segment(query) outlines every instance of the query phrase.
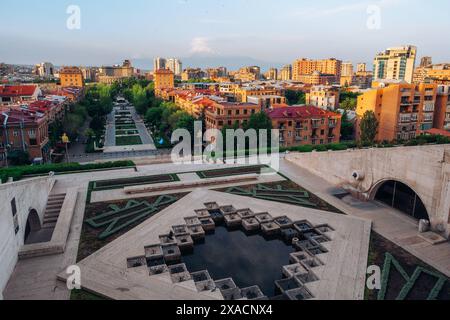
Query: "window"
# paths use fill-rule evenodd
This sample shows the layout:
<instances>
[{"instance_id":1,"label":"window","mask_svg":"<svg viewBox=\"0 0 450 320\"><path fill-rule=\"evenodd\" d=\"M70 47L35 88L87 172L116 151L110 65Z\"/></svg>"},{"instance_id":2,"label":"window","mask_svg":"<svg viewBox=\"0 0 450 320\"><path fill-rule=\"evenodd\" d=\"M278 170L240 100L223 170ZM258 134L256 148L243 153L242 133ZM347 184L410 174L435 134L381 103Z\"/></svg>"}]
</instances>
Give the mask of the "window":
<instances>
[{"instance_id":1,"label":"window","mask_svg":"<svg viewBox=\"0 0 450 320\"><path fill-rule=\"evenodd\" d=\"M16 137L19 135L19 131L18 130L14 130L13 132L13 136Z\"/></svg>"}]
</instances>

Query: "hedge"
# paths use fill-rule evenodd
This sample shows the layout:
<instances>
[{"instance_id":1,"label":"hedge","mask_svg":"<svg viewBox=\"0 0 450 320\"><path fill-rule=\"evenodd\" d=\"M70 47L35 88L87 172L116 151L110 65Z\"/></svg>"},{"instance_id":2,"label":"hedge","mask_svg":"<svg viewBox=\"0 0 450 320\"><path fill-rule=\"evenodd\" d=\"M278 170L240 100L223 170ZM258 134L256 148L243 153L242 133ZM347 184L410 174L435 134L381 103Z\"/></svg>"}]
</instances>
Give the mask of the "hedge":
<instances>
[{"instance_id":1,"label":"hedge","mask_svg":"<svg viewBox=\"0 0 450 320\"><path fill-rule=\"evenodd\" d=\"M15 182L19 180L24 176L33 175L44 175L50 172L61 173L67 172L88 171L103 169L107 169L127 167L134 167L135 165L133 161L116 161L112 162L89 164L84 164L84 165L77 163L51 164L35 166L20 166L0 169L0 178L3 183L7 182L11 176Z\"/></svg>"}]
</instances>

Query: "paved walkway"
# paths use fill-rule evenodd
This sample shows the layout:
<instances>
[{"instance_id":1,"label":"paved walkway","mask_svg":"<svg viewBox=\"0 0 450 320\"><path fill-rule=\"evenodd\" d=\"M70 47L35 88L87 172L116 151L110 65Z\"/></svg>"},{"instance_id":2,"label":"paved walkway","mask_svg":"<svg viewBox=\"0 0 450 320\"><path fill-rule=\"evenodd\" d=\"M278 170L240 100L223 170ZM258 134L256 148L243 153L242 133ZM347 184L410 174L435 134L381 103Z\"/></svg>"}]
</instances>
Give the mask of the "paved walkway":
<instances>
[{"instance_id":1,"label":"paved walkway","mask_svg":"<svg viewBox=\"0 0 450 320\"><path fill-rule=\"evenodd\" d=\"M411 218L393 209L376 202L362 202L350 197L341 200L334 196L338 190L337 188L306 170L282 159L280 165L282 173L293 181L307 189L329 203L347 214L373 221L373 230L382 236L404 249L424 262L450 277L450 242L437 245L432 245L419 236L417 222Z\"/></svg>"}]
</instances>

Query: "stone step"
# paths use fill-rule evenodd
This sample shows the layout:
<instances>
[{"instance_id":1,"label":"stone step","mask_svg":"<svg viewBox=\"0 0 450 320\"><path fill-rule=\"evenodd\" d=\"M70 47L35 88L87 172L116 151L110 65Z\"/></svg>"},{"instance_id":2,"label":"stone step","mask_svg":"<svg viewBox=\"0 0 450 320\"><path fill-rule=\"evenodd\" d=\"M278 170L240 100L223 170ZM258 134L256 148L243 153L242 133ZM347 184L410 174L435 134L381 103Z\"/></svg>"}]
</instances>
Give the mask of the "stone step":
<instances>
[{"instance_id":1,"label":"stone step","mask_svg":"<svg viewBox=\"0 0 450 320\"><path fill-rule=\"evenodd\" d=\"M55 206L57 205L61 207L62 207L63 203L63 201L50 201L47 203L47 207L51 206Z\"/></svg>"},{"instance_id":2,"label":"stone step","mask_svg":"<svg viewBox=\"0 0 450 320\"><path fill-rule=\"evenodd\" d=\"M42 227L42 229L54 229L56 226L56 222L52 222L54 223L44 223Z\"/></svg>"},{"instance_id":3,"label":"stone step","mask_svg":"<svg viewBox=\"0 0 450 320\"><path fill-rule=\"evenodd\" d=\"M53 194L48 197L50 198L59 198L64 197L67 195L64 193L60 194Z\"/></svg>"},{"instance_id":4,"label":"stone step","mask_svg":"<svg viewBox=\"0 0 450 320\"><path fill-rule=\"evenodd\" d=\"M62 206L62 204L49 204L51 205L47 205L46 210L56 209L60 209Z\"/></svg>"},{"instance_id":5,"label":"stone step","mask_svg":"<svg viewBox=\"0 0 450 320\"><path fill-rule=\"evenodd\" d=\"M44 217L43 224L55 222L57 222L58 218L59 217Z\"/></svg>"},{"instance_id":6,"label":"stone step","mask_svg":"<svg viewBox=\"0 0 450 320\"><path fill-rule=\"evenodd\" d=\"M46 218L50 218L59 217L60 213L61 212L49 213L46 212L44 216L44 221Z\"/></svg>"},{"instance_id":7,"label":"stone step","mask_svg":"<svg viewBox=\"0 0 450 320\"><path fill-rule=\"evenodd\" d=\"M61 207L63 206L56 208L46 208L45 214L50 213L48 214L59 213L61 211Z\"/></svg>"}]
</instances>

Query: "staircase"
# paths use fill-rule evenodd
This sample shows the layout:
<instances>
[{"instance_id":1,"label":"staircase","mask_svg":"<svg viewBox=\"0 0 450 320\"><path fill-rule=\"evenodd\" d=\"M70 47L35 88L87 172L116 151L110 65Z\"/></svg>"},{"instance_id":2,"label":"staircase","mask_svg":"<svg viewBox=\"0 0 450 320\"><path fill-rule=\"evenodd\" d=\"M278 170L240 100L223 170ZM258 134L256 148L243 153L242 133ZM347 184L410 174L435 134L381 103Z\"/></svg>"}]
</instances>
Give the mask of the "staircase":
<instances>
[{"instance_id":1,"label":"staircase","mask_svg":"<svg viewBox=\"0 0 450 320\"><path fill-rule=\"evenodd\" d=\"M60 194L50 195L48 199L46 210L44 216L42 227L42 229L54 229L56 225L62 206L66 196L65 192L64 194Z\"/></svg>"}]
</instances>

